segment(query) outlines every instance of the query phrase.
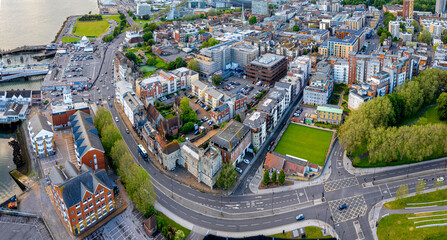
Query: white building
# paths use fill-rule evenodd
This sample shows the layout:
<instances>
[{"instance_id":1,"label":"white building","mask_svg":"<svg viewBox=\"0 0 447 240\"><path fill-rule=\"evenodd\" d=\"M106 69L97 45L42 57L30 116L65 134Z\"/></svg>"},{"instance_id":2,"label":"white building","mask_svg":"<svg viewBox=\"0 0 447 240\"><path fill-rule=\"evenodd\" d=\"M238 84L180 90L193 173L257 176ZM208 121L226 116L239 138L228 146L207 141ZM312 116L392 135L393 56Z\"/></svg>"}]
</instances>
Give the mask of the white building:
<instances>
[{"instance_id":1,"label":"white building","mask_svg":"<svg viewBox=\"0 0 447 240\"><path fill-rule=\"evenodd\" d=\"M143 112L145 108L142 102L136 95L133 91L129 92L128 92L124 95L122 104L124 112L127 117L133 126L136 126L137 121L135 120L135 116L138 115L142 115Z\"/></svg>"},{"instance_id":2,"label":"white building","mask_svg":"<svg viewBox=\"0 0 447 240\"><path fill-rule=\"evenodd\" d=\"M252 14L255 15L268 15L269 11L268 1L266 0L252 0Z\"/></svg>"},{"instance_id":3,"label":"white building","mask_svg":"<svg viewBox=\"0 0 447 240\"><path fill-rule=\"evenodd\" d=\"M256 149L260 149L260 148L265 141L267 137L267 117L266 113L258 111L256 111L251 114L247 115L246 119L244 120L243 124L247 126L251 129L252 133L252 139L251 139L253 147Z\"/></svg>"},{"instance_id":4,"label":"white building","mask_svg":"<svg viewBox=\"0 0 447 240\"><path fill-rule=\"evenodd\" d=\"M400 23L397 21L390 21L389 24L389 31L394 39L394 37L399 38L400 36Z\"/></svg>"},{"instance_id":5,"label":"white building","mask_svg":"<svg viewBox=\"0 0 447 240\"><path fill-rule=\"evenodd\" d=\"M137 11L136 15L139 16L151 15L151 5L150 5L147 3L137 3Z\"/></svg>"},{"instance_id":6,"label":"white building","mask_svg":"<svg viewBox=\"0 0 447 240\"><path fill-rule=\"evenodd\" d=\"M401 33L401 38L403 42L411 42L412 40L412 34L408 32L403 32L405 33Z\"/></svg>"},{"instance_id":7,"label":"white building","mask_svg":"<svg viewBox=\"0 0 447 240\"><path fill-rule=\"evenodd\" d=\"M122 105L123 101L123 99L126 93L134 91L132 89L132 84L128 82L124 81L118 81L116 84L115 93L117 102Z\"/></svg>"},{"instance_id":8,"label":"white building","mask_svg":"<svg viewBox=\"0 0 447 240\"><path fill-rule=\"evenodd\" d=\"M335 83L339 83L348 84L349 76L349 63L348 61L343 59L336 60L338 61L334 63L334 81Z\"/></svg>"},{"instance_id":9,"label":"white building","mask_svg":"<svg viewBox=\"0 0 447 240\"><path fill-rule=\"evenodd\" d=\"M29 120L28 125L28 129L32 147L33 147L33 152L39 157L44 157L55 154L54 141L54 134L51 125L45 116L36 114Z\"/></svg>"}]
</instances>

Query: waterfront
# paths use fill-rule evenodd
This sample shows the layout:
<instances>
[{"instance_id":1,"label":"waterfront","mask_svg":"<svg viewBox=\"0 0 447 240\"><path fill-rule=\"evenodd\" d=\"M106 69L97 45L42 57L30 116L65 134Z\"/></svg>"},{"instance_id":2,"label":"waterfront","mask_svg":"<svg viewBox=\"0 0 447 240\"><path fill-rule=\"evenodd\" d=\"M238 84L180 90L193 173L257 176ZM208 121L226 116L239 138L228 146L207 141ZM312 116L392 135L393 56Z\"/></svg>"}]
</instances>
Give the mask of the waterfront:
<instances>
[{"instance_id":1,"label":"waterfront","mask_svg":"<svg viewBox=\"0 0 447 240\"><path fill-rule=\"evenodd\" d=\"M10 49L25 45L43 45L48 44L53 41L57 33L68 16L87 14L90 10L93 13L98 13L97 0L5 0L1 0L0 3L0 33L0 49Z\"/></svg>"},{"instance_id":2,"label":"waterfront","mask_svg":"<svg viewBox=\"0 0 447 240\"><path fill-rule=\"evenodd\" d=\"M16 168L13 162L13 149L9 146L8 142L13 139L13 129L0 129L0 203L6 200L13 195L21 193L22 191L10 175L8 172Z\"/></svg>"}]
</instances>

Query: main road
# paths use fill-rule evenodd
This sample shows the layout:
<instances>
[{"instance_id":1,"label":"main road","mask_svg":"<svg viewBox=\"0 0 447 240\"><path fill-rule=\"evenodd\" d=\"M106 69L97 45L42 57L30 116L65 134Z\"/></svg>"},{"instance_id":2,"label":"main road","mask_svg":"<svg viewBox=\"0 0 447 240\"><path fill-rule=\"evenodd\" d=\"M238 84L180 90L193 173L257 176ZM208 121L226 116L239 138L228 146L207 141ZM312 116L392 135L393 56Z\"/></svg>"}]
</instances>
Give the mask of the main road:
<instances>
[{"instance_id":1,"label":"main road","mask_svg":"<svg viewBox=\"0 0 447 240\"><path fill-rule=\"evenodd\" d=\"M358 228L354 227L354 222L358 223L365 239L373 239L368 213L375 204L384 199L394 197L396 189L402 184L409 185L409 192L414 192L416 183L421 176L412 177L428 170L437 170L437 173L429 174L422 176L427 180L427 187L431 187L434 183L433 179L440 175L445 175L447 160L441 161L428 161L420 165L382 171L378 173L355 176L346 171L342 164L344 151L338 142L335 143L328 160L328 167L324 168L332 170L329 179L323 184L310 184L306 187L268 194L252 194L248 188L247 179L253 176L265 157L266 151L265 146L259 151L251 167L241 180L240 184L231 196L221 196L204 193L181 184L173 180L164 174L151 161L147 162L138 156L137 145L131 134L127 134L122 120L116 123L135 160L149 173L157 195L157 202L180 218L204 229L208 229L212 233L218 230L221 234L241 232L258 231L294 223L297 214L302 213L309 219L317 219L328 223L333 226L340 237L344 239L358 239ZM114 88L111 82L113 78L113 59L116 51L123 39L122 34L112 41L103 55L104 61L94 85L89 91L92 98L96 99L100 98L104 100L114 95ZM297 98L292 106L283 117L266 142L274 140L285 124L297 103L301 99ZM349 208L340 212L336 207L342 203L347 203ZM111 112L114 117L121 118L112 104ZM391 180L398 175L406 178L401 180ZM96 85L102 89L100 94L96 89Z\"/></svg>"}]
</instances>

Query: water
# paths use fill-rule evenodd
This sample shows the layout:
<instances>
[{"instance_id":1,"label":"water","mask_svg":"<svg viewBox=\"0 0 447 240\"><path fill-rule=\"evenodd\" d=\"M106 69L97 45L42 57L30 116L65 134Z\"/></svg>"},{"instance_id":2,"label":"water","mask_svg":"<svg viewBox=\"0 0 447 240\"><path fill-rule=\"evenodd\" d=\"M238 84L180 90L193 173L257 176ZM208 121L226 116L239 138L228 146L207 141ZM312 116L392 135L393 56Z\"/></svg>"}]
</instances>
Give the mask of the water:
<instances>
[{"instance_id":1,"label":"water","mask_svg":"<svg viewBox=\"0 0 447 240\"><path fill-rule=\"evenodd\" d=\"M8 142L13 139L13 134L12 130L0 129L0 202L3 202L13 195L21 193L22 191L10 175L8 172L16 168L13 162L13 149L9 146Z\"/></svg>"},{"instance_id":2,"label":"water","mask_svg":"<svg viewBox=\"0 0 447 240\"><path fill-rule=\"evenodd\" d=\"M68 16L75 15L80 15L87 14L90 10L93 13L98 13L97 0L0 0L0 49L10 49L26 45L45 45L53 41L61 26Z\"/></svg>"}]
</instances>

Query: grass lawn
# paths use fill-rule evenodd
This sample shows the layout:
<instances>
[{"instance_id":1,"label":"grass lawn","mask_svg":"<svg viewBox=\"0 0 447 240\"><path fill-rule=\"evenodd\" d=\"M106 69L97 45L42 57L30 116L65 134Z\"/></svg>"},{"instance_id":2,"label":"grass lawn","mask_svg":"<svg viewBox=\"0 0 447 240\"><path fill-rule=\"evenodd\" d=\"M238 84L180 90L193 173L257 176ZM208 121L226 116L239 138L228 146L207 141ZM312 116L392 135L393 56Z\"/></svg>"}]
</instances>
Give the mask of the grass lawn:
<instances>
[{"instance_id":1,"label":"grass lawn","mask_svg":"<svg viewBox=\"0 0 447 240\"><path fill-rule=\"evenodd\" d=\"M348 101L349 97L349 93L347 93L345 92L343 96L343 99L346 101Z\"/></svg>"},{"instance_id":2,"label":"grass lawn","mask_svg":"<svg viewBox=\"0 0 447 240\"><path fill-rule=\"evenodd\" d=\"M70 37L63 37L62 39L62 43L70 43L77 42L81 39L80 38Z\"/></svg>"},{"instance_id":3,"label":"grass lawn","mask_svg":"<svg viewBox=\"0 0 447 240\"><path fill-rule=\"evenodd\" d=\"M338 94L340 95L344 90L347 91L348 91L348 86L346 84L336 83L334 85L334 94Z\"/></svg>"},{"instance_id":4,"label":"grass lawn","mask_svg":"<svg viewBox=\"0 0 447 240\"><path fill-rule=\"evenodd\" d=\"M162 59L157 56L156 61L157 62L155 66L155 67L160 68L166 69L168 67L167 63L165 63Z\"/></svg>"},{"instance_id":5,"label":"grass lawn","mask_svg":"<svg viewBox=\"0 0 447 240\"><path fill-rule=\"evenodd\" d=\"M160 212L158 212L157 215L157 219L158 221L162 220L165 225L166 226L170 225L174 227L178 230L182 230L185 235L185 239L190 233L192 231L182 226L171 219L167 217L167 216Z\"/></svg>"},{"instance_id":6,"label":"grass lawn","mask_svg":"<svg viewBox=\"0 0 447 240\"><path fill-rule=\"evenodd\" d=\"M407 205L407 203L421 203L439 201L443 200L447 200L447 189L443 189L443 190L436 191L405 198L399 201L393 201L385 204L385 207L389 209L403 209L406 207L418 207L425 206L436 205L440 206L447 205L447 201L445 202L441 202L428 204L420 205Z\"/></svg>"},{"instance_id":7,"label":"grass lawn","mask_svg":"<svg viewBox=\"0 0 447 240\"><path fill-rule=\"evenodd\" d=\"M115 21L119 24L121 22L120 15L103 15L103 17L102 15L103 19L110 19Z\"/></svg>"},{"instance_id":8,"label":"grass lawn","mask_svg":"<svg viewBox=\"0 0 447 240\"><path fill-rule=\"evenodd\" d=\"M436 109L437 106L432 106L425 111L422 116L415 124L416 125L423 125L439 123L445 123L447 122L439 119L438 113Z\"/></svg>"},{"instance_id":9,"label":"grass lawn","mask_svg":"<svg viewBox=\"0 0 447 240\"><path fill-rule=\"evenodd\" d=\"M445 216L431 216L436 215L444 214L447 212L439 212L419 214L393 214L381 219L377 230L378 240L405 240L410 239L412 240L447 239L447 231L445 230L446 226L442 226L419 228L415 228L418 226L440 223L447 223L447 220L435 220L438 219L445 219ZM436 221L418 222L421 221L425 221L426 220L434 220Z\"/></svg>"},{"instance_id":10,"label":"grass lawn","mask_svg":"<svg viewBox=\"0 0 447 240\"><path fill-rule=\"evenodd\" d=\"M275 152L285 155L289 154L290 155L308 160L312 163L322 166L324 165L326 157L332 136L332 132L299 125L294 124L290 124L284 134L281 138L276 148L275 147Z\"/></svg>"},{"instance_id":11,"label":"grass lawn","mask_svg":"<svg viewBox=\"0 0 447 240\"><path fill-rule=\"evenodd\" d=\"M140 68L143 73L146 72L151 72L156 70L157 69L153 66L143 65L141 66L140 67Z\"/></svg>"},{"instance_id":12,"label":"grass lawn","mask_svg":"<svg viewBox=\"0 0 447 240\"><path fill-rule=\"evenodd\" d=\"M149 20L138 19L138 18L134 21L137 23L146 23L150 22L154 20L154 18L150 18Z\"/></svg>"},{"instance_id":13,"label":"grass lawn","mask_svg":"<svg viewBox=\"0 0 447 240\"><path fill-rule=\"evenodd\" d=\"M101 20L99 21L78 21L76 22L74 27L73 28L73 34L77 36L97 37L105 33L110 25L107 20Z\"/></svg>"},{"instance_id":14,"label":"grass lawn","mask_svg":"<svg viewBox=\"0 0 447 240\"><path fill-rule=\"evenodd\" d=\"M321 239L332 238L332 236L330 235L323 236L322 229L318 227L310 226L312 227L306 227L304 228L306 233L306 238L311 239ZM292 233L290 232L286 232L285 234L279 233L273 235L269 235L269 237L280 238L288 239L292 239ZM298 239L301 239L301 237L298 237Z\"/></svg>"}]
</instances>

